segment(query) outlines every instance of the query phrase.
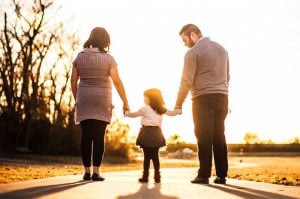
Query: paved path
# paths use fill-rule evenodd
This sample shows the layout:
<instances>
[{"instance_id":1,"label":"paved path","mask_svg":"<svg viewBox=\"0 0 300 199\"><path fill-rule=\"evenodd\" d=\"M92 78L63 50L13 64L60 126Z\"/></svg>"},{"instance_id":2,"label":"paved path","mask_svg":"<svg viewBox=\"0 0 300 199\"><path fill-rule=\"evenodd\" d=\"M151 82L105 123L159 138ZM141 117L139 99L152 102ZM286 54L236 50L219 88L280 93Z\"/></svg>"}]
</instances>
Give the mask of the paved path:
<instances>
[{"instance_id":1,"label":"paved path","mask_svg":"<svg viewBox=\"0 0 300 199\"><path fill-rule=\"evenodd\" d=\"M228 179L228 185L218 185L213 183L213 178L210 179L210 185L205 185L191 184L190 180L194 178L196 172L196 168L181 168L177 169L162 169L162 183L158 184L154 184L152 170L149 184L141 184L136 181L140 177L141 171L106 172L102 175L107 179L103 182L91 182L81 181L81 175L77 175L63 176L22 182L7 184L0 184L0 198L6 199L31 198L62 199L77 198L84 199L89 198L93 199L97 198L106 199L197 199L201 198L206 199L246 199L268 198L271 199L293 199L300 198L300 186L287 186L239 180Z\"/></svg>"}]
</instances>

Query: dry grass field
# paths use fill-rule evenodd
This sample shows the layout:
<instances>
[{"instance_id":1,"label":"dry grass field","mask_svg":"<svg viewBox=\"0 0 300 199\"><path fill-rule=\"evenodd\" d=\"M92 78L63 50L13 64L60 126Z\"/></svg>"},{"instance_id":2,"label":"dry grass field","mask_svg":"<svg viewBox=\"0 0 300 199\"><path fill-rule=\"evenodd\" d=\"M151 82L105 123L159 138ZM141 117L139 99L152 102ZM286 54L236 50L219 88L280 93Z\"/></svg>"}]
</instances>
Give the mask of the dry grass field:
<instances>
[{"instance_id":1,"label":"dry grass field","mask_svg":"<svg viewBox=\"0 0 300 199\"><path fill-rule=\"evenodd\" d=\"M244 157L241 165L245 164L245 166L250 163L250 167L243 167L237 168L233 167L229 169L229 177L231 178L248 180L255 181L265 182L277 184L292 185L300 185L300 156L252 156L248 157ZM231 162L237 161L241 158L234 157L230 158Z\"/></svg>"},{"instance_id":2,"label":"dry grass field","mask_svg":"<svg viewBox=\"0 0 300 199\"><path fill-rule=\"evenodd\" d=\"M249 156L244 156L241 163L241 157L233 155L229 156L229 177L231 178L248 180L265 182L288 185L300 185L300 155L293 155L285 154L285 155ZM81 161L80 157L47 156L14 154L13 154L0 155L0 183L8 183L41 178L63 175L82 174L82 169ZM138 170L142 169L142 164L141 160L130 161L129 163L120 159L105 157L101 170L102 172L126 170ZM161 168L182 167L198 167L198 162L196 158L188 159L175 159L161 158Z\"/></svg>"}]
</instances>

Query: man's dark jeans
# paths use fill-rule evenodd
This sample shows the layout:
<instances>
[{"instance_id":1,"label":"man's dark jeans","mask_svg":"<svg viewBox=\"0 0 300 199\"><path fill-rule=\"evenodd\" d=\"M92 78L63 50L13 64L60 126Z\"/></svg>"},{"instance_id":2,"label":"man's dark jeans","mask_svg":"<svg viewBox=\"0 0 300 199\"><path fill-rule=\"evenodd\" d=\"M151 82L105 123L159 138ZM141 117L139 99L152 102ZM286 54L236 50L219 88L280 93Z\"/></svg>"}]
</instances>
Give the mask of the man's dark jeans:
<instances>
[{"instance_id":1,"label":"man's dark jeans","mask_svg":"<svg viewBox=\"0 0 300 199\"><path fill-rule=\"evenodd\" d=\"M216 175L219 177L226 177L228 170L228 165L227 148L225 136L224 132L225 128L224 122L228 112L228 96L223 94L205 94L193 99L193 111L194 129L197 140L198 148L198 156L200 164L200 167L198 172L198 176L204 178L208 178L211 176L212 158L212 153L213 151L216 171Z\"/></svg>"}]
</instances>

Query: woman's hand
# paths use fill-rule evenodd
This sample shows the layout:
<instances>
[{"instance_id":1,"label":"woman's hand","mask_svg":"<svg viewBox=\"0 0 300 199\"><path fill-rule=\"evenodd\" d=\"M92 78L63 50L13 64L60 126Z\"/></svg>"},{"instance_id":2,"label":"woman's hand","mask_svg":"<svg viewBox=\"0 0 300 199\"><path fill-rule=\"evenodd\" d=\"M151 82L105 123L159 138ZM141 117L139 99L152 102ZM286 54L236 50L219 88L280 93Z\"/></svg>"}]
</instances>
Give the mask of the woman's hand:
<instances>
[{"instance_id":1,"label":"woman's hand","mask_svg":"<svg viewBox=\"0 0 300 199\"><path fill-rule=\"evenodd\" d=\"M123 113L124 115L126 111L130 111L129 105L126 103L124 103L123 106Z\"/></svg>"}]
</instances>

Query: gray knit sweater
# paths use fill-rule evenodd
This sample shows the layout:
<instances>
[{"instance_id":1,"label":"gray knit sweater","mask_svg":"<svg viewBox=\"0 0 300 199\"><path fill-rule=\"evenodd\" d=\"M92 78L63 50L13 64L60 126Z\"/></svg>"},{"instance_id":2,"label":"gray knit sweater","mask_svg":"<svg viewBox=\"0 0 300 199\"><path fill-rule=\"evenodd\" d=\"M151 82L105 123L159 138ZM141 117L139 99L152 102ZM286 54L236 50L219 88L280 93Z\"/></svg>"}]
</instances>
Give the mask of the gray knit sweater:
<instances>
[{"instance_id":1,"label":"gray knit sweater","mask_svg":"<svg viewBox=\"0 0 300 199\"><path fill-rule=\"evenodd\" d=\"M192 99L204 94L220 93L223 94L228 95L229 75L229 60L227 51L219 44L211 40L207 37L206 37L199 40L197 44L188 51L185 56L184 62L184 66L179 89L176 103L176 107L181 107L189 91L191 91Z\"/></svg>"},{"instance_id":2,"label":"gray knit sweater","mask_svg":"<svg viewBox=\"0 0 300 199\"><path fill-rule=\"evenodd\" d=\"M109 122L111 121L112 113L112 85L109 73L109 70L113 67L117 67L117 64L113 57L110 54L102 53L96 48L87 48L80 52L76 58L73 63L78 70L80 82L79 82L76 100L75 105L75 123L78 123L84 120L89 119L94 119Z\"/></svg>"}]
</instances>

